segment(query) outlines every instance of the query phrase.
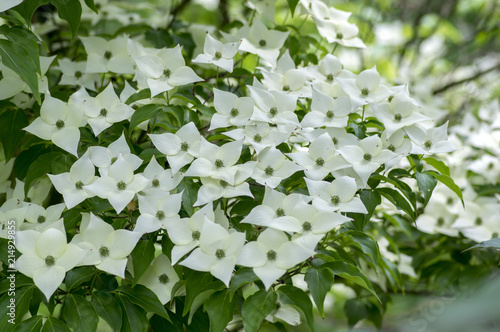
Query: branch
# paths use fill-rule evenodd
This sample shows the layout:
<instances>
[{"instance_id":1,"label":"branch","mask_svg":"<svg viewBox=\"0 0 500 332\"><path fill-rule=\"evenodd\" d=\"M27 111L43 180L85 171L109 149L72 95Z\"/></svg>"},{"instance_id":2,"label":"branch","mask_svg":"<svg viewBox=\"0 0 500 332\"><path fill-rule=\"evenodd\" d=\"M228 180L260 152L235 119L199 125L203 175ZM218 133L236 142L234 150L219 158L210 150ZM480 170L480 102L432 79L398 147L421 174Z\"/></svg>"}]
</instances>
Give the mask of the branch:
<instances>
[{"instance_id":1,"label":"branch","mask_svg":"<svg viewBox=\"0 0 500 332\"><path fill-rule=\"evenodd\" d=\"M192 1L190 0L183 0L171 11L172 18L170 22L167 27L168 28L173 24L176 19L176 18L181 11Z\"/></svg>"},{"instance_id":2,"label":"branch","mask_svg":"<svg viewBox=\"0 0 500 332\"><path fill-rule=\"evenodd\" d=\"M433 91L433 95L435 95L443 92L457 85L464 83L468 81L474 80L488 73L497 69L500 69L500 63L497 63L496 65L483 71L478 71L474 74L469 77L456 81L451 82Z\"/></svg>"}]
</instances>

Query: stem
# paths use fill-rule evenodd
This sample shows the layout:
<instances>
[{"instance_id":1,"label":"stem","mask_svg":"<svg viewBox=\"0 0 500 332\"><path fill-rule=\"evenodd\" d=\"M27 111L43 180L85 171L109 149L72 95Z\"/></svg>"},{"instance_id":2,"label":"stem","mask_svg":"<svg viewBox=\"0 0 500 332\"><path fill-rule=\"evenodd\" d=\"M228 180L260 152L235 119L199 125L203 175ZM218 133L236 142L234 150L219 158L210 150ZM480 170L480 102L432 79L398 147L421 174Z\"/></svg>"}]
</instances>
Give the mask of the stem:
<instances>
[{"instance_id":1,"label":"stem","mask_svg":"<svg viewBox=\"0 0 500 332\"><path fill-rule=\"evenodd\" d=\"M333 55L336 50L336 49L338 45L339 44L335 42L334 45L335 43L333 50L331 54Z\"/></svg>"},{"instance_id":2,"label":"stem","mask_svg":"<svg viewBox=\"0 0 500 332\"><path fill-rule=\"evenodd\" d=\"M316 54L320 47L322 42L324 39L324 37L322 37L319 42L316 49L315 48L314 54Z\"/></svg>"},{"instance_id":3,"label":"stem","mask_svg":"<svg viewBox=\"0 0 500 332\"><path fill-rule=\"evenodd\" d=\"M260 57L257 56L257 60L254 70L254 74L253 72L254 76L255 76L257 68L258 64L259 66Z\"/></svg>"},{"instance_id":4,"label":"stem","mask_svg":"<svg viewBox=\"0 0 500 332\"><path fill-rule=\"evenodd\" d=\"M250 19L249 24L250 25L252 25L254 17L255 17L256 12L255 8Z\"/></svg>"},{"instance_id":5,"label":"stem","mask_svg":"<svg viewBox=\"0 0 500 332\"><path fill-rule=\"evenodd\" d=\"M365 109L366 105L363 105L362 117L362 121L364 121L365 111Z\"/></svg>"},{"instance_id":6,"label":"stem","mask_svg":"<svg viewBox=\"0 0 500 332\"><path fill-rule=\"evenodd\" d=\"M424 155L421 155L417 162L407 171L410 172L418 166L418 165L421 161L423 159Z\"/></svg>"},{"instance_id":7,"label":"stem","mask_svg":"<svg viewBox=\"0 0 500 332\"><path fill-rule=\"evenodd\" d=\"M215 86L218 87L219 75L219 68L217 65L216 77Z\"/></svg>"}]
</instances>

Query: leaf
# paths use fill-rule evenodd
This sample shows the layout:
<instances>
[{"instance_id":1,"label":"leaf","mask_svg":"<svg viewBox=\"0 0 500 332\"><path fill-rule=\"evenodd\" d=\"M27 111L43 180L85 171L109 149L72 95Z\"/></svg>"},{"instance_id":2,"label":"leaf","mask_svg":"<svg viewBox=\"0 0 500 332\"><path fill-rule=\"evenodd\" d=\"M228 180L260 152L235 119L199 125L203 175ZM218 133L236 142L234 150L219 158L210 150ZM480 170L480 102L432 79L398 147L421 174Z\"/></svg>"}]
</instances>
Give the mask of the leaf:
<instances>
[{"instance_id":1,"label":"leaf","mask_svg":"<svg viewBox=\"0 0 500 332\"><path fill-rule=\"evenodd\" d=\"M450 176L450 172L449 168L444 162L431 157L430 157L422 159L426 162L426 163L433 167L439 172L447 176Z\"/></svg>"},{"instance_id":2,"label":"leaf","mask_svg":"<svg viewBox=\"0 0 500 332\"><path fill-rule=\"evenodd\" d=\"M16 306L16 323L20 323L21 322L24 315L28 312L29 308L29 304L32 297L35 286L26 286L28 287L23 287L16 290L15 294Z\"/></svg>"},{"instance_id":3,"label":"leaf","mask_svg":"<svg viewBox=\"0 0 500 332\"><path fill-rule=\"evenodd\" d=\"M29 1L25 1L16 7L15 8L26 20L29 24L30 24L33 13L35 12L37 8L48 3L50 1L48 0L27 0Z\"/></svg>"},{"instance_id":4,"label":"leaf","mask_svg":"<svg viewBox=\"0 0 500 332\"><path fill-rule=\"evenodd\" d=\"M351 328L359 321L368 317L368 310L365 302L360 301L357 299L348 299L344 306L344 310L347 317L349 327Z\"/></svg>"},{"instance_id":5,"label":"leaf","mask_svg":"<svg viewBox=\"0 0 500 332\"><path fill-rule=\"evenodd\" d=\"M133 287L133 288L129 285L119 287L116 292L130 299L131 302L137 305L142 308L147 312L155 313L167 319L170 319L165 309L155 293L154 293L148 288L142 285L138 284Z\"/></svg>"},{"instance_id":6,"label":"leaf","mask_svg":"<svg viewBox=\"0 0 500 332\"><path fill-rule=\"evenodd\" d=\"M94 0L85 0L86 5L97 14L98 14L98 10L95 4Z\"/></svg>"},{"instance_id":7,"label":"leaf","mask_svg":"<svg viewBox=\"0 0 500 332\"><path fill-rule=\"evenodd\" d=\"M278 288L279 298L279 302L290 305L296 308L302 313L306 320L306 322L309 327L311 331L314 331L314 317L312 309L312 303L308 295L301 289L297 287L285 285Z\"/></svg>"},{"instance_id":8,"label":"leaf","mask_svg":"<svg viewBox=\"0 0 500 332\"><path fill-rule=\"evenodd\" d=\"M51 4L55 6L58 12L58 16L69 23L72 32L72 36L73 40L76 37L80 23L81 16L82 12L82 8L79 0L50 0Z\"/></svg>"},{"instance_id":9,"label":"leaf","mask_svg":"<svg viewBox=\"0 0 500 332\"><path fill-rule=\"evenodd\" d=\"M194 212L193 206L196 201L200 184L186 178L181 181L179 188L178 186L178 191L182 192L182 204L183 208L188 214L190 217Z\"/></svg>"},{"instance_id":10,"label":"leaf","mask_svg":"<svg viewBox=\"0 0 500 332\"><path fill-rule=\"evenodd\" d=\"M232 298L232 297L228 289L225 289L214 294L208 298L204 305L204 308L208 314L210 321L210 328L211 332L223 332L227 325L233 318L234 310L237 303L236 298Z\"/></svg>"},{"instance_id":11,"label":"leaf","mask_svg":"<svg viewBox=\"0 0 500 332\"><path fill-rule=\"evenodd\" d=\"M446 175L444 175L434 171L427 171L427 173L432 175L434 177L440 182L442 183L449 188L459 197L461 201L463 206L465 207L465 204L463 199L463 195L461 190L456 184L452 178Z\"/></svg>"},{"instance_id":12,"label":"leaf","mask_svg":"<svg viewBox=\"0 0 500 332\"><path fill-rule=\"evenodd\" d=\"M141 306L135 305L132 302L129 297L117 295L120 301L122 309L122 325L121 332L143 332L147 331L148 325L148 321L146 311L141 308Z\"/></svg>"},{"instance_id":13,"label":"leaf","mask_svg":"<svg viewBox=\"0 0 500 332\"><path fill-rule=\"evenodd\" d=\"M22 321L19 326L18 324L14 330L16 332L37 332L41 330L42 328L43 323L43 319L44 317L40 315L35 316L29 318L29 319Z\"/></svg>"},{"instance_id":14,"label":"leaf","mask_svg":"<svg viewBox=\"0 0 500 332\"><path fill-rule=\"evenodd\" d=\"M376 191L383 195L386 198L399 210L401 210L405 212L412 220L415 220L415 213L412 208L412 207L406 198L405 198L396 190L389 188L377 188Z\"/></svg>"},{"instance_id":15,"label":"leaf","mask_svg":"<svg viewBox=\"0 0 500 332\"><path fill-rule=\"evenodd\" d=\"M243 321L244 328L246 332L257 332L262 322L265 318L268 315L276 308L277 294L273 291L258 290L259 291L248 297L245 301L242 306L241 313Z\"/></svg>"},{"instance_id":16,"label":"leaf","mask_svg":"<svg viewBox=\"0 0 500 332\"><path fill-rule=\"evenodd\" d=\"M322 267L328 268L336 275L343 278L351 281L359 285L367 290L371 293L380 301L371 283L362 272L360 272L358 268L353 265L347 263L342 261L336 261L334 262L329 262L322 265Z\"/></svg>"},{"instance_id":17,"label":"leaf","mask_svg":"<svg viewBox=\"0 0 500 332\"><path fill-rule=\"evenodd\" d=\"M288 4L292 14L292 18L294 14L294 12L299 1L300 0L287 0Z\"/></svg>"},{"instance_id":18,"label":"leaf","mask_svg":"<svg viewBox=\"0 0 500 332\"><path fill-rule=\"evenodd\" d=\"M54 317L48 317L44 324L42 329L41 332L70 332L70 331L66 324L62 321Z\"/></svg>"},{"instance_id":19,"label":"leaf","mask_svg":"<svg viewBox=\"0 0 500 332\"><path fill-rule=\"evenodd\" d=\"M134 286L140 278L144 273L150 265L154 258L155 252L155 248L152 240L145 241L139 241L135 248L131 253L132 263L133 261L134 279Z\"/></svg>"},{"instance_id":20,"label":"leaf","mask_svg":"<svg viewBox=\"0 0 500 332\"><path fill-rule=\"evenodd\" d=\"M380 254L377 242L373 240L370 236L362 232L358 231L349 231L348 233L353 239L361 248L363 252L369 256L371 262L377 267L379 259L380 258Z\"/></svg>"},{"instance_id":21,"label":"leaf","mask_svg":"<svg viewBox=\"0 0 500 332\"><path fill-rule=\"evenodd\" d=\"M180 329L175 327L172 323L165 319L157 315L153 315L149 321L150 326L152 331L183 331L182 325L181 323Z\"/></svg>"},{"instance_id":22,"label":"leaf","mask_svg":"<svg viewBox=\"0 0 500 332\"><path fill-rule=\"evenodd\" d=\"M31 57L26 50L13 43L12 41L0 39L0 54L3 64L14 71L28 86L31 90L37 101L40 105L41 100L38 88L37 66L33 62Z\"/></svg>"},{"instance_id":23,"label":"leaf","mask_svg":"<svg viewBox=\"0 0 500 332\"><path fill-rule=\"evenodd\" d=\"M243 286L247 284L255 281L259 279L254 272L252 268L242 267L244 268L240 268L232 278L230 284L230 291L231 297L233 297L236 291Z\"/></svg>"},{"instance_id":24,"label":"leaf","mask_svg":"<svg viewBox=\"0 0 500 332\"><path fill-rule=\"evenodd\" d=\"M324 317L324 306L323 306L326 295L330 290L334 282L333 274L329 269L325 268L318 268L310 267L307 271L305 275L305 281L307 284L314 301L320 313L321 317Z\"/></svg>"},{"instance_id":25,"label":"leaf","mask_svg":"<svg viewBox=\"0 0 500 332\"><path fill-rule=\"evenodd\" d=\"M118 303L113 296L106 292L102 291L98 291L93 294L91 301L98 315L103 318L114 331L120 331L122 323L122 311Z\"/></svg>"},{"instance_id":26,"label":"leaf","mask_svg":"<svg viewBox=\"0 0 500 332\"><path fill-rule=\"evenodd\" d=\"M423 194L424 198L424 207L426 206L428 202L437 183L437 179L431 175L426 172L421 173L419 172L415 172L415 175L417 182L418 187L421 193Z\"/></svg>"},{"instance_id":27,"label":"leaf","mask_svg":"<svg viewBox=\"0 0 500 332\"><path fill-rule=\"evenodd\" d=\"M494 238L489 240L480 242L480 243L473 246L465 250L464 251L476 248L500 248L500 238Z\"/></svg>"},{"instance_id":28,"label":"leaf","mask_svg":"<svg viewBox=\"0 0 500 332\"><path fill-rule=\"evenodd\" d=\"M16 110L7 110L0 114L0 140L3 146L4 150L5 157L5 161L8 162L14 154L21 140L24 136L26 132L21 130L30 124L27 117L23 110L18 109Z\"/></svg>"},{"instance_id":29,"label":"leaf","mask_svg":"<svg viewBox=\"0 0 500 332\"><path fill-rule=\"evenodd\" d=\"M144 89L133 94L126 100L125 104L129 105L139 100L151 98L151 96L150 89Z\"/></svg>"},{"instance_id":30,"label":"leaf","mask_svg":"<svg viewBox=\"0 0 500 332\"><path fill-rule=\"evenodd\" d=\"M62 316L70 328L74 330L74 332L79 332L96 331L99 319L96 311L90 302L88 301L82 296L74 294L67 294L62 308Z\"/></svg>"},{"instance_id":31,"label":"leaf","mask_svg":"<svg viewBox=\"0 0 500 332\"><path fill-rule=\"evenodd\" d=\"M93 276L96 271L96 268L90 267L85 266L83 267L78 267L67 272L64 282L68 291L77 287L83 283L89 281Z\"/></svg>"},{"instance_id":32,"label":"leaf","mask_svg":"<svg viewBox=\"0 0 500 332\"><path fill-rule=\"evenodd\" d=\"M61 170L61 160L68 160L68 156L63 153L58 151L46 153L37 158L31 165L28 170L25 182L25 193L27 193L32 183L39 178L44 176L48 173L54 174L53 169ZM67 165L67 172L72 165Z\"/></svg>"},{"instance_id":33,"label":"leaf","mask_svg":"<svg viewBox=\"0 0 500 332\"><path fill-rule=\"evenodd\" d=\"M159 114L162 111L163 107L162 105L149 104L138 109L133 113L130 121L129 130L130 132L141 123L147 120L154 119L158 113Z\"/></svg>"},{"instance_id":34,"label":"leaf","mask_svg":"<svg viewBox=\"0 0 500 332\"><path fill-rule=\"evenodd\" d=\"M204 290L206 290L208 285L212 283L213 278L211 274L204 272L193 271L186 277L186 295L184 308L182 316L185 316L191 309L191 307L196 297Z\"/></svg>"},{"instance_id":35,"label":"leaf","mask_svg":"<svg viewBox=\"0 0 500 332\"><path fill-rule=\"evenodd\" d=\"M27 29L23 27L17 26L9 28L6 24L0 27L0 33L7 37L13 44L25 50L30 57L33 63L37 69L37 73L41 75L41 68L40 64L38 43L39 39L34 33Z\"/></svg>"}]
</instances>

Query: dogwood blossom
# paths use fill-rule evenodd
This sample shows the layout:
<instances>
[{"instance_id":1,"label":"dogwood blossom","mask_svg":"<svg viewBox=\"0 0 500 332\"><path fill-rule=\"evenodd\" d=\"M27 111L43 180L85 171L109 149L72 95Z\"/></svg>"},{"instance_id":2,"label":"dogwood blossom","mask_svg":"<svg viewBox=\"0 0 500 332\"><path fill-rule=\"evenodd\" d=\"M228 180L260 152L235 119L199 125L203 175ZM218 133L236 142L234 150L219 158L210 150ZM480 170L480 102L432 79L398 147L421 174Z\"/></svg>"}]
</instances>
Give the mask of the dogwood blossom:
<instances>
[{"instance_id":1,"label":"dogwood blossom","mask_svg":"<svg viewBox=\"0 0 500 332\"><path fill-rule=\"evenodd\" d=\"M88 73L103 73L112 72L120 74L134 74L133 62L128 53L127 48L128 38L125 36L120 36L110 40L94 36L89 37L80 37L87 53L87 64L85 72Z\"/></svg>"},{"instance_id":2,"label":"dogwood blossom","mask_svg":"<svg viewBox=\"0 0 500 332\"><path fill-rule=\"evenodd\" d=\"M137 283L144 285L154 292L160 301L164 305L170 301L171 297L171 292L173 287L179 279L179 277L172 266L170 261L166 255L162 254L155 258L151 264L146 270Z\"/></svg>"},{"instance_id":3,"label":"dogwood blossom","mask_svg":"<svg viewBox=\"0 0 500 332\"><path fill-rule=\"evenodd\" d=\"M142 214L138 217L134 232L147 233L153 232L161 228L166 229L169 223L174 225L181 220L178 214L181 207L182 199L182 193L179 194L158 196L139 196L139 209Z\"/></svg>"},{"instance_id":4,"label":"dogwood blossom","mask_svg":"<svg viewBox=\"0 0 500 332\"><path fill-rule=\"evenodd\" d=\"M234 94L214 88L214 106L217 112L212 117L209 130L232 126L243 126L250 123L250 119L253 113L254 105L252 97L241 97L239 98Z\"/></svg>"},{"instance_id":5,"label":"dogwood blossom","mask_svg":"<svg viewBox=\"0 0 500 332\"><path fill-rule=\"evenodd\" d=\"M142 191L147 195L161 195L167 193L176 188L178 184L183 180L184 174L180 172L173 174L172 169L163 169L158 162L154 156L153 156L142 174L148 181L147 185Z\"/></svg>"},{"instance_id":6,"label":"dogwood blossom","mask_svg":"<svg viewBox=\"0 0 500 332\"><path fill-rule=\"evenodd\" d=\"M367 212L366 208L359 197L355 197L358 188L355 179L347 176L343 176L337 178L331 182L321 181L316 181L305 178L305 180L310 196L313 197L312 205L321 211L335 211L361 213L366 214Z\"/></svg>"},{"instance_id":7,"label":"dogwood blossom","mask_svg":"<svg viewBox=\"0 0 500 332\"><path fill-rule=\"evenodd\" d=\"M405 131L411 139L413 147L411 153L422 154L427 155L455 151L456 147L450 142L449 143L447 135L448 121L439 127L426 129L417 125L413 125L404 129Z\"/></svg>"},{"instance_id":8,"label":"dogwood blossom","mask_svg":"<svg viewBox=\"0 0 500 332\"><path fill-rule=\"evenodd\" d=\"M301 126L306 127L333 127L342 128L347 126L348 116L351 111L351 105L350 98L346 96L342 96L335 99L324 94L314 88L312 90L312 96L311 111L305 115L301 122Z\"/></svg>"},{"instance_id":9,"label":"dogwood blossom","mask_svg":"<svg viewBox=\"0 0 500 332\"><path fill-rule=\"evenodd\" d=\"M292 162L285 157L280 150L276 149L274 145L259 153L256 167L251 177L256 180L257 183L267 186L271 188L276 188L282 180L303 169L302 167Z\"/></svg>"},{"instance_id":10,"label":"dogwood blossom","mask_svg":"<svg viewBox=\"0 0 500 332\"><path fill-rule=\"evenodd\" d=\"M192 62L197 63L210 63L215 65L229 72L233 72L233 58L237 52L241 42L236 42L228 43L224 44L214 38L207 32L206 35L204 47L204 53L197 56Z\"/></svg>"}]
</instances>

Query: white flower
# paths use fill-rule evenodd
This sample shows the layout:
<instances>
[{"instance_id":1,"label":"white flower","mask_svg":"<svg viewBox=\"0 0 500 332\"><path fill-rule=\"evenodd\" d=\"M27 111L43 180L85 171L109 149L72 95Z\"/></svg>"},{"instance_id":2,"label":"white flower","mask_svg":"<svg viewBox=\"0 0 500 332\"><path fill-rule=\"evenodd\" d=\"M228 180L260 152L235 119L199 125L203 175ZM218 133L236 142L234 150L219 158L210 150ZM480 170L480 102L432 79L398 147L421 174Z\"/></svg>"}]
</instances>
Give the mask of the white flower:
<instances>
[{"instance_id":1,"label":"white flower","mask_svg":"<svg viewBox=\"0 0 500 332\"><path fill-rule=\"evenodd\" d=\"M258 183L272 188L276 188L282 180L287 178L298 171L302 170L303 168L290 161L273 145L259 153L257 160L257 166L251 176Z\"/></svg>"},{"instance_id":2,"label":"white flower","mask_svg":"<svg viewBox=\"0 0 500 332\"><path fill-rule=\"evenodd\" d=\"M134 175L132 166L120 154L115 162L108 169L108 175L99 178L89 185L84 186L85 188L100 197L108 200L118 214L120 213L134 197L136 193L144 189L148 182L148 180L139 174Z\"/></svg>"},{"instance_id":3,"label":"white flower","mask_svg":"<svg viewBox=\"0 0 500 332\"><path fill-rule=\"evenodd\" d=\"M250 91L256 107L255 108L251 120L265 122L278 125L285 125L290 124L298 126L298 120L297 116L294 112L296 108L297 96L276 91L268 91L251 86L246 86Z\"/></svg>"},{"instance_id":4,"label":"white flower","mask_svg":"<svg viewBox=\"0 0 500 332\"><path fill-rule=\"evenodd\" d=\"M292 326L296 326L300 324L301 320L300 314L293 306L279 302L278 301L276 309L271 312L265 319L271 323L275 323L279 321L282 321Z\"/></svg>"},{"instance_id":5,"label":"white flower","mask_svg":"<svg viewBox=\"0 0 500 332\"><path fill-rule=\"evenodd\" d=\"M120 74L134 74L133 62L128 53L127 48L128 38L124 35L108 41L99 37L92 36L90 37L80 37L87 53L87 62L86 73L103 73L112 72Z\"/></svg>"},{"instance_id":6,"label":"white flower","mask_svg":"<svg viewBox=\"0 0 500 332\"><path fill-rule=\"evenodd\" d=\"M159 195L167 193L176 188L177 186L183 178L184 174L180 172L173 174L172 169L163 169L159 164L154 155L142 174L148 181L148 185L142 191L147 195Z\"/></svg>"},{"instance_id":7,"label":"white flower","mask_svg":"<svg viewBox=\"0 0 500 332\"><path fill-rule=\"evenodd\" d=\"M313 197L312 203L318 210L325 211L353 212L366 214L367 212L366 208L359 197L355 197L358 188L355 179L345 176L337 178L331 182L321 181L316 181L305 178L306 183L310 196Z\"/></svg>"},{"instance_id":8,"label":"white flower","mask_svg":"<svg viewBox=\"0 0 500 332\"><path fill-rule=\"evenodd\" d=\"M232 126L243 126L249 124L253 112L254 106L253 99L250 97L241 97L239 98L235 95L229 92L227 92L214 88L214 106L217 112L212 117L209 130Z\"/></svg>"},{"instance_id":9,"label":"white flower","mask_svg":"<svg viewBox=\"0 0 500 332\"><path fill-rule=\"evenodd\" d=\"M167 229L167 224L172 224L173 226L180 221L180 217L178 214L180 210L182 201L182 193L179 194L158 196L139 196L139 209L141 214L137 220L137 223L134 229L134 232L147 233L153 232L161 228L163 229Z\"/></svg>"},{"instance_id":10,"label":"white flower","mask_svg":"<svg viewBox=\"0 0 500 332\"><path fill-rule=\"evenodd\" d=\"M93 193L88 190L85 186L91 184L95 179L95 168L89 157L89 150L85 154L72 165L69 172L58 174L56 175L48 174L51 181L58 192L63 195L64 201L69 210L86 199L95 196Z\"/></svg>"},{"instance_id":11,"label":"white flower","mask_svg":"<svg viewBox=\"0 0 500 332\"><path fill-rule=\"evenodd\" d=\"M69 59L58 59L59 68L62 74L61 78L58 84L61 85L66 85L83 86L88 89L94 91L96 90L96 85L100 80L99 74L93 73L86 73L86 67L87 65L85 61L73 62Z\"/></svg>"},{"instance_id":12,"label":"white flower","mask_svg":"<svg viewBox=\"0 0 500 332\"><path fill-rule=\"evenodd\" d=\"M65 233L53 228L50 228L41 233L33 230L19 231L16 234L16 243L17 249L23 254L16 260L16 269L20 272L32 278L35 284L42 292L48 300L62 282L67 272L80 263L86 254L86 250L67 242Z\"/></svg>"},{"instance_id":13,"label":"white flower","mask_svg":"<svg viewBox=\"0 0 500 332\"><path fill-rule=\"evenodd\" d=\"M162 50L156 55L141 55L133 58L138 68L147 78L147 84L151 91L151 96L155 96L160 93L171 90L175 87L203 80L193 72L193 70L185 65L185 61L181 53L181 49L178 44L175 48Z\"/></svg>"},{"instance_id":14,"label":"white flower","mask_svg":"<svg viewBox=\"0 0 500 332\"><path fill-rule=\"evenodd\" d=\"M458 229L466 237L478 242L486 241L499 236L500 232L500 224L498 221L498 217L500 214L500 206L496 198L485 197L481 197L474 201L468 201L465 206L465 210L459 214L458 218L454 222L451 227Z\"/></svg>"},{"instance_id":15,"label":"white flower","mask_svg":"<svg viewBox=\"0 0 500 332\"><path fill-rule=\"evenodd\" d=\"M386 169L388 169L399 163L400 160L410 154L412 147L411 141L404 135L404 132L401 128L392 134L390 138L387 138L387 134L386 131L382 132L381 139L384 148L389 150L397 154L396 157L386 162L385 165Z\"/></svg>"},{"instance_id":16,"label":"white flower","mask_svg":"<svg viewBox=\"0 0 500 332\"><path fill-rule=\"evenodd\" d=\"M223 282L228 287L236 261L245 242L245 233L237 232L228 232L225 228L206 219L201 232L200 239L200 247L196 249L184 260L180 264L194 270L210 272L214 276Z\"/></svg>"},{"instance_id":17,"label":"white flower","mask_svg":"<svg viewBox=\"0 0 500 332\"><path fill-rule=\"evenodd\" d=\"M260 15L264 16L268 21L274 22L275 9L277 0L249 0L246 2L246 6L257 11Z\"/></svg>"},{"instance_id":18,"label":"white flower","mask_svg":"<svg viewBox=\"0 0 500 332\"><path fill-rule=\"evenodd\" d=\"M271 228L268 228L260 234L257 240L247 243L243 248L237 260L237 264L253 268L254 273L261 279L265 286L266 290L280 277L290 268L305 260L314 254L313 250L306 248L293 241L289 241L285 233Z\"/></svg>"},{"instance_id":19,"label":"white flower","mask_svg":"<svg viewBox=\"0 0 500 332\"><path fill-rule=\"evenodd\" d=\"M82 114L74 105L65 103L60 100L47 95L40 109L40 117L36 118L25 130L45 140L51 140L54 144L77 157L77 150L80 137L80 132L78 128L81 124L82 120Z\"/></svg>"},{"instance_id":20,"label":"white flower","mask_svg":"<svg viewBox=\"0 0 500 332\"><path fill-rule=\"evenodd\" d=\"M35 203L31 203L27 206L25 220L28 221L22 224L22 230L26 230L28 229L40 231L40 230L45 229L52 224L60 220L62 220L61 215L66 206L64 203L49 206L46 210L41 206Z\"/></svg>"},{"instance_id":21,"label":"white flower","mask_svg":"<svg viewBox=\"0 0 500 332\"><path fill-rule=\"evenodd\" d=\"M192 62L197 63L211 63L229 72L233 72L233 58L237 52L241 42L236 42L223 44L219 41L215 39L207 32L206 35L204 47L204 53L197 56Z\"/></svg>"},{"instance_id":22,"label":"white flower","mask_svg":"<svg viewBox=\"0 0 500 332\"><path fill-rule=\"evenodd\" d=\"M256 122L256 123L248 125L243 128L240 128L225 132L223 134L236 140L244 139L244 144L248 145L252 145L256 153L259 153L266 148L272 146L273 144L277 146L290 137L291 132L280 131L278 128L269 126L268 122Z\"/></svg>"},{"instance_id":23,"label":"white flower","mask_svg":"<svg viewBox=\"0 0 500 332\"><path fill-rule=\"evenodd\" d=\"M411 140L413 147L411 153L416 154L422 154L427 155L439 153L445 153L457 150L457 149L453 144L449 142L447 134L448 122L439 127L425 129L417 125L413 125L404 129Z\"/></svg>"},{"instance_id":24,"label":"white flower","mask_svg":"<svg viewBox=\"0 0 500 332\"><path fill-rule=\"evenodd\" d=\"M133 250L143 233L134 232L122 229L115 230L112 226L90 212L90 215L83 216L80 228L80 234L75 235L71 242L89 251L82 261L80 265L94 265L102 271L124 278L125 276L125 270L127 263L127 257Z\"/></svg>"},{"instance_id":25,"label":"white flower","mask_svg":"<svg viewBox=\"0 0 500 332\"><path fill-rule=\"evenodd\" d=\"M138 281L138 284L141 284L147 287L154 292L162 304L164 305L170 301L171 297L171 292L174 285L179 281L179 277L171 265L171 263L167 256L161 254L155 258L151 264Z\"/></svg>"},{"instance_id":26,"label":"white flower","mask_svg":"<svg viewBox=\"0 0 500 332\"><path fill-rule=\"evenodd\" d=\"M312 96L311 111L305 115L301 123L301 126L306 127L312 127L317 128L325 126L326 127L333 127L342 128L347 126L348 116L351 111L351 103L350 98L346 96L342 96L335 99L322 93L313 87L312 92Z\"/></svg>"},{"instance_id":27,"label":"white flower","mask_svg":"<svg viewBox=\"0 0 500 332\"><path fill-rule=\"evenodd\" d=\"M149 135L154 145L158 150L166 155L169 165L172 170L173 174L176 174L181 168L189 163L198 155L201 136L196 126L193 122L189 122L181 128L174 134L170 133L156 134L151 134Z\"/></svg>"}]
</instances>

